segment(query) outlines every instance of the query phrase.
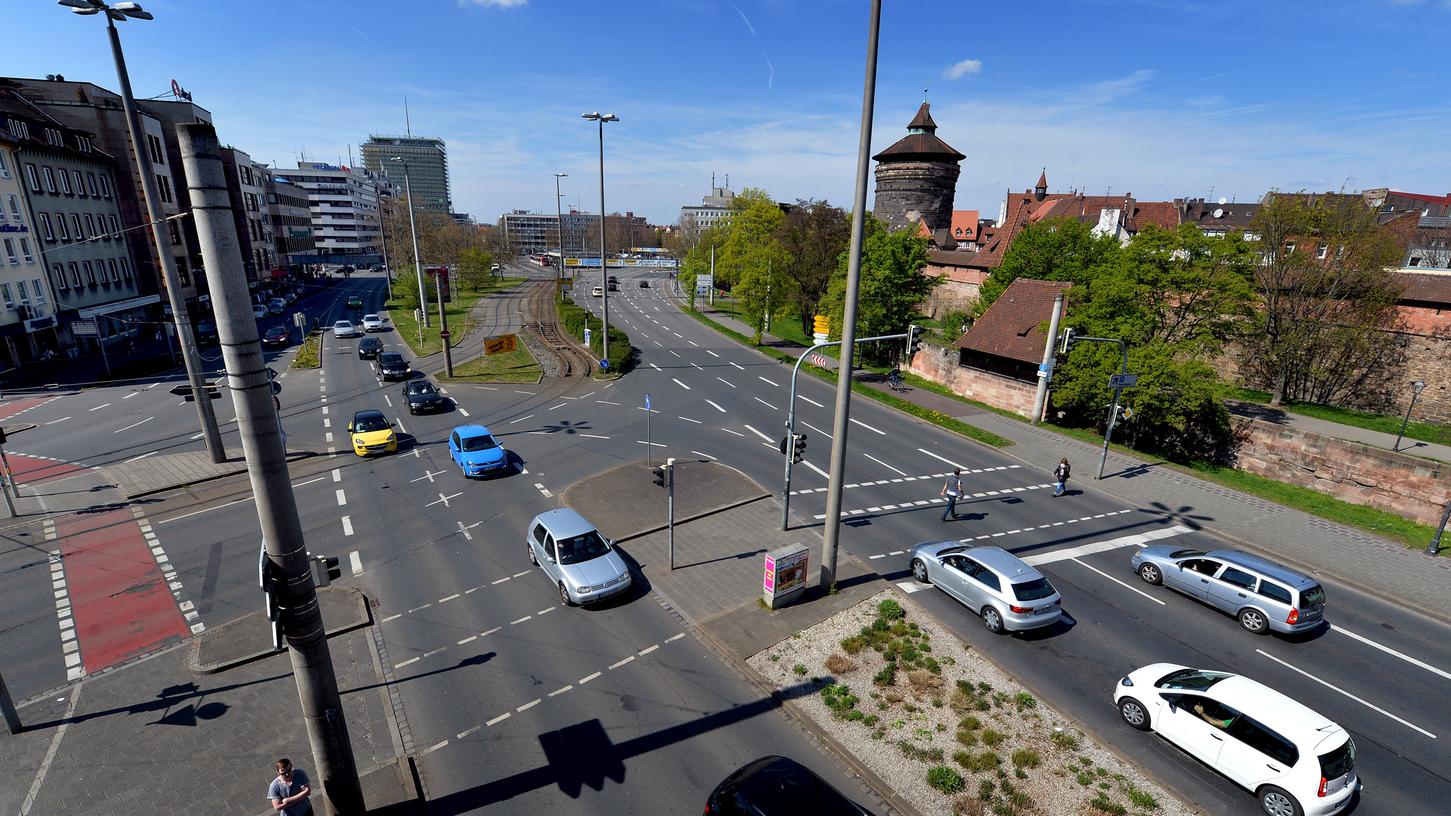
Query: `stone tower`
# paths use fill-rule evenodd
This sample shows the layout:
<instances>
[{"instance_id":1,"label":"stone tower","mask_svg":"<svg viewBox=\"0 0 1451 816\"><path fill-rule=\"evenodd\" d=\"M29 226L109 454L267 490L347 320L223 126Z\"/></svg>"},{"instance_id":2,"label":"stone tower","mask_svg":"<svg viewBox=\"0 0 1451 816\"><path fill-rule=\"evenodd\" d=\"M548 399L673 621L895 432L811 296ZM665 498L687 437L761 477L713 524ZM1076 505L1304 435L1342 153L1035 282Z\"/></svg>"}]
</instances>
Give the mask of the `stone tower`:
<instances>
[{"instance_id":1,"label":"stone tower","mask_svg":"<svg viewBox=\"0 0 1451 816\"><path fill-rule=\"evenodd\" d=\"M928 103L924 101L908 127L908 135L875 156L876 191L874 213L894 231L900 230L922 218L932 230L950 228L956 182L960 173L959 162L966 157L934 135L937 127L931 116Z\"/></svg>"}]
</instances>

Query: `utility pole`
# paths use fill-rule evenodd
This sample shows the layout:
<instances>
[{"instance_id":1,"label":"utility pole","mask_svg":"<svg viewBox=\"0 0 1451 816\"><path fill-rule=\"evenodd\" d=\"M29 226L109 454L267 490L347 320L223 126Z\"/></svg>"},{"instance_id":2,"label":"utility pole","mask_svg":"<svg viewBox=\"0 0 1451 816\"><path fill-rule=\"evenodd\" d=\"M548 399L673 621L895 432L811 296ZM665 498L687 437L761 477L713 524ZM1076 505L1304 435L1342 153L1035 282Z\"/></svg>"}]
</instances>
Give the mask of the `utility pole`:
<instances>
[{"instance_id":1,"label":"utility pole","mask_svg":"<svg viewBox=\"0 0 1451 816\"><path fill-rule=\"evenodd\" d=\"M1428 555L1436 556L1438 554L1440 542L1444 531L1449 521L1451 521L1451 500L1448 500L1432 540L1428 546L1426 551Z\"/></svg>"},{"instance_id":2,"label":"utility pole","mask_svg":"<svg viewBox=\"0 0 1451 816\"><path fill-rule=\"evenodd\" d=\"M866 61L852 227L844 305L841 345L844 351L838 370L829 479L821 569L821 589L829 591L835 586L843 477L846 454L856 327L857 308L865 218L869 217L866 205L881 6L881 0L872 0Z\"/></svg>"},{"instance_id":3,"label":"utility pole","mask_svg":"<svg viewBox=\"0 0 1451 816\"><path fill-rule=\"evenodd\" d=\"M12 495L14 493L14 498L18 498L18 490L15 485L13 473L8 463L8 459L5 455L3 446L6 441L6 437L3 428L0 428L0 469L4 470L0 477L3 481L0 485L0 493L4 493L4 499L10 518L15 518L18 514Z\"/></svg>"},{"instance_id":4,"label":"utility pole","mask_svg":"<svg viewBox=\"0 0 1451 816\"><path fill-rule=\"evenodd\" d=\"M199 241L201 246L240 437L270 568L278 580L282 621L317 775L325 791L326 812L351 815L365 812L362 793L289 474L280 426L275 418L272 387L248 305L249 299L215 128L208 123L178 125L178 134Z\"/></svg>"},{"instance_id":5,"label":"utility pole","mask_svg":"<svg viewBox=\"0 0 1451 816\"><path fill-rule=\"evenodd\" d=\"M390 301L393 299L393 291L391 286L393 278L389 260L386 235L386 225L387 219L380 204L379 215L380 213L380 233L383 255L383 262L388 293L388 297Z\"/></svg>"},{"instance_id":6,"label":"utility pole","mask_svg":"<svg viewBox=\"0 0 1451 816\"><path fill-rule=\"evenodd\" d=\"M443 293L445 286L449 281L449 269L445 267L440 267L440 274L436 276L435 283L438 305L440 325L440 338L444 359L446 376L453 377L453 367L451 355L450 334L448 328Z\"/></svg>"},{"instance_id":7,"label":"utility pole","mask_svg":"<svg viewBox=\"0 0 1451 816\"><path fill-rule=\"evenodd\" d=\"M1041 365L1038 371L1038 381L1031 421L1035 424L1041 423L1046 406L1046 400L1056 358L1054 346L1058 336L1058 328L1064 308L1064 295L1061 290L1055 296Z\"/></svg>"}]
</instances>

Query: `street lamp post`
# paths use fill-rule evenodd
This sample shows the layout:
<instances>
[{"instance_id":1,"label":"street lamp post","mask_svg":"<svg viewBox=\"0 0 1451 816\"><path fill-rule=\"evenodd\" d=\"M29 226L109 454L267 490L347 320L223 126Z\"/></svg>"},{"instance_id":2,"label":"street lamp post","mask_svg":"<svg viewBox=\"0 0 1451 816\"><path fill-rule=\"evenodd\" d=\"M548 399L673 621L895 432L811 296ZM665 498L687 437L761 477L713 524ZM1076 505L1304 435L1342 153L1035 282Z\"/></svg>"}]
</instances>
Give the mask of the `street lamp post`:
<instances>
[{"instance_id":1,"label":"street lamp post","mask_svg":"<svg viewBox=\"0 0 1451 816\"><path fill-rule=\"evenodd\" d=\"M140 177L144 201L168 298L180 345L184 365L192 392L207 450L214 464L225 461L226 455L204 380L190 322L186 316L175 261L167 248L170 244L150 159L143 145L143 134L115 22L128 19L151 20L154 16L133 2L122 2L109 5L102 0L59 0L59 4L71 8L74 13L86 16L104 14L121 90L124 114Z\"/></svg>"},{"instance_id":2,"label":"street lamp post","mask_svg":"<svg viewBox=\"0 0 1451 816\"><path fill-rule=\"evenodd\" d=\"M563 236L562 207L560 201L561 197L560 186L560 179L568 176L566 173L554 173L556 181L556 199L557 221L558 238L560 262L561 268L556 271L556 278L563 278L564 257Z\"/></svg>"},{"instance_id":3,"label":"street lamp post","mask_svg":"<svg viewBox=\"0 0 1451 816\"><path fill-rule=\"evenodd\" d=\"M1410 417L1417 399L1425 387L1425 382L1417 380L1411 384L1412 392L1412 399L1409 405L1401 426L1395 443L1393 447L1393 451L1398 451Z\"/></svg>"},{"instance_id":4,"label":"street lamp post","mask_svg":"<svg viewBox=\"0 0 1451 816\"><path fill-rule=\"evenodd\" d=\"M618 117L612 114L602 114L598 112L581 114L583 119L599 122L600 205L600 244L601 266L602 316L601 342L602 346L601 360L608 366L608 347L609 343L608 332L608 290L606 252L605 197L603 152L604 127L605 123L619 121Z\"/></svg>"},{"instance_id":5,"label":"street lamp post","mask_svg":"<svg viewBox=\"0 0 1451 816\"><path fill-rule=\"evenodd\" d=\"M410 225L418 288L421 319L421 329L429 326L426 296L421 265L411 192L411 183L406 162L402 157L391 157L389 161L400 162L403 168L405 177L405 195L407 199Z\"/></svg>"}]
</instances>

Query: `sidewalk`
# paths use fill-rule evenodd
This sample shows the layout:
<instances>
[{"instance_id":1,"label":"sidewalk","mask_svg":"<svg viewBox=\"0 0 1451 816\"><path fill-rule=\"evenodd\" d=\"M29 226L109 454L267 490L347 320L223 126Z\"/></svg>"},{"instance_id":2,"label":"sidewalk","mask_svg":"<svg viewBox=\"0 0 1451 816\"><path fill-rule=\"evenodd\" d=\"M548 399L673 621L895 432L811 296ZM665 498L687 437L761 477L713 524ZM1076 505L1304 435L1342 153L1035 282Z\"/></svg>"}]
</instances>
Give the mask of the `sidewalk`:
<instances>
[{"instance_id":1,"label":"sidewalk","mask_svg":"<svg viewBox=\"0 0 1451 816\"><path fill-rule=\"evenodd\" d=\"M1164 466L1161 460L1109 451L1103 481L1092 480L1101 450L1048 429L1011 419L933 392L910 387L892 395L1003 436L1015 444L999 451L1047 475L1061 456L1077 464L1076 487L1101 493L1138 509L1160 513L1186 525L1207 530L1231 542L1315 575L1322 575L1381 597L1392 598L1442 621L1451 622L1451 557L1429 558L1421 549L1408 549L1390 540L1202 480ZM1332 436L1365 440L1345 433L1353 431L1377 437L1388 450L1395 438L1297 415L1292 421L1298 426ZM749 328L729 315L710 313L712 320L749 335ZM874 378L863 383L885 393L887 384ZM769 338L782 351L804 350Z\"/></svg>"},{"instance_id":2,"label":"sidewalk","mask_svg":"<svg viewBox=\"0 0 1451 816\"><path fill-rule=\"evenodd\" d=\"M1392 434L1371 430L1304 415L1263 404L1229 401L1228 406L1231 413L1236 416L1255 419L1325 436L1352 441L1390 451L1396 449L1397 437ZM1404 437L1398 446L1400 453L1451 463L1451 447Z\"/></svg>"}]
</instances>

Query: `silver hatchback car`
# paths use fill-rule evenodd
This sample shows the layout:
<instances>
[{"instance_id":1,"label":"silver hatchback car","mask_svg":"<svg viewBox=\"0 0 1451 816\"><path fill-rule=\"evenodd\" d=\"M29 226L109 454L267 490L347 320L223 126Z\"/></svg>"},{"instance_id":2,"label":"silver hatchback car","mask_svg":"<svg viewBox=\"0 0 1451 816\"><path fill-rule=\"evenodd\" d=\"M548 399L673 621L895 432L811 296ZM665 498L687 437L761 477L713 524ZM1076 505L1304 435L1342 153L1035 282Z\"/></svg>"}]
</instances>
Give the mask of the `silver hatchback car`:
<instances>
[{"instance_id":1,"label":"silver hatchback car","mask_svg":"<svg viewBox=\"0 0 1451 816\"><path fill-rule=\"evenodd\" d=\"M1258 556L1233 549L1210 550L1182 549L1169 545L1152 545L1138 550L1131 559L1131 565L1145 582L1156 585L1162 584L1236 617L1244 629L1257 635L1273 631L1286 634L1314 629L1322 624L1326 595L1320 584L1310 577Z\"/></svg>"},{"instance_id":2,"label":"silver hatchback car","mask_svg":"<svg viewBox=\"0 0 1451 816\"><path fill-rule=\"evenodd\" d=\"M932 583L980 615L986 628L993 633L1030 630L1055 624L1062 618L1061 597L1046 577L1017 557L999 547L969 547L953 541L919 543L909 552L909 562L914 578L920 582Z\"/></svg>"},{"instance_id":3,"label":"silver hatchback car","mask_svg":"<svg viewBox=\"0 0 1451 816\"><path fill-rule=\"evenodd\" d=\"M563 508L541 513L531 521L526 534L526 546L530 562L539 567L557 585L561 600L567 606L596 602L627 590L632 584L631 573L611 542L599 533L594 526L575 510Z\"/></svg>"}]
</instances>

